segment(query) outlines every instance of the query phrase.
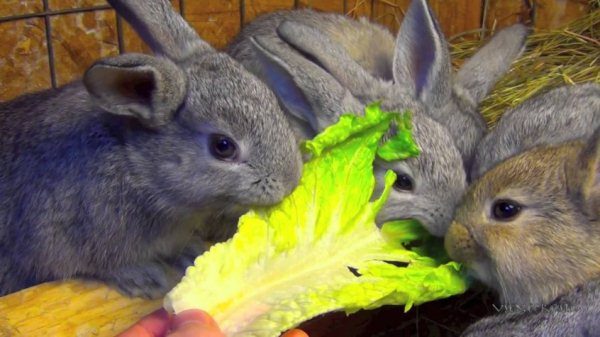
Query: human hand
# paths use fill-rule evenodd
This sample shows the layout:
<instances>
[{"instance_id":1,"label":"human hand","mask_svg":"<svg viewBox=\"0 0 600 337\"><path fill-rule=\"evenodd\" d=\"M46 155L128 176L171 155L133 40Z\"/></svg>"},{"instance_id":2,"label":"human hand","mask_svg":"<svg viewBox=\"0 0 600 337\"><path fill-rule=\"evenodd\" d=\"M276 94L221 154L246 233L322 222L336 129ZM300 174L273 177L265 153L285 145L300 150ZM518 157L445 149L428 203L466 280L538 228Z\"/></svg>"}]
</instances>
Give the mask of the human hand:
<instances>
[{"instance_id":1,"label":"human hand","mask_svg":"<svg viewBox=\"0 0 600 337\"><path fill-rule=\"evenodd\" d=\"M200 310L187 310L179 314L171 317L163 308L143 318L131 327L116 337L225 337L212 317L205 312ZM297 329L288 331L281 337L309 337L306 333Z\"/></svg>"}]
</instances>

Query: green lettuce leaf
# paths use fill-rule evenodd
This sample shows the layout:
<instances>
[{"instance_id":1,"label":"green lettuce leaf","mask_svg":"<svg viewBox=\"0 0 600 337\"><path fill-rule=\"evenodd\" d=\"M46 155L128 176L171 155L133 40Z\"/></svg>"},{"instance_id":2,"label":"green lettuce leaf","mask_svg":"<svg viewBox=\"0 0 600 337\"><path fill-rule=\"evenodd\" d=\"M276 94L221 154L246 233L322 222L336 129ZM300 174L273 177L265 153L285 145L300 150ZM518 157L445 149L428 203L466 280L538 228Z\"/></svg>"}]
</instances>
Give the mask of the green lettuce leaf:
<instances>
[{"instance_id":1,"label":"green lettuce leaf","mask_svg":"<svg viewBox=\"0 0 600 337\"><path fill-rule=\"evenodd\" d=\"M175 312L196 308L206 310L214 317L227 336L274 336L322 313L338 310L349 312L391 304L403 304L407 310L413 305L461 293L466 290L466 284L459 265L442 258L420 255L427 251L429 235L416 223L410 220L388 223L380 230L375 223L376 215L386 201L395 177L393 172L386 173L386 189L377 199L372 196L375 184L372 167L377 152L382 148L396 156L410 156L417 147L404 132L399 132L379 148L380 140L393 121L406 121L406 114L385 113L373 105L367 108L363 117L347 115L314 139L305 143L303 148L313 156L305 165L301 182L294 192L276 206L252 210L240 218L238 232L227 242L214 245L209 251L196 259L195 266L188 268L182 281L165 297L165 308ZM401 244L420 239L424 246L408 250ZM409 130L404 123L398 130ZM408 146L399 146L397 142L406 142Z\"/></svg>"}]
</instances>

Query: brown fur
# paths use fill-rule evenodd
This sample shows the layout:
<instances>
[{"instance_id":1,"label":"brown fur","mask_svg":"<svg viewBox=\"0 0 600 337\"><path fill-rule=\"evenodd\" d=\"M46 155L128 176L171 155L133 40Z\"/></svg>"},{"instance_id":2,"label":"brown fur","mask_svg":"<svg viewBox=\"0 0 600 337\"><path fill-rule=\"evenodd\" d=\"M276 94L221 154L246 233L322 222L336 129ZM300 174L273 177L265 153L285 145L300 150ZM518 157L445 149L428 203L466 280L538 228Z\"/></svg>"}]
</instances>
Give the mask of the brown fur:
<instances>
[{"instance_id":1,"label":"brown fur","mask_svg":"<svg viewBox=\"0 0 600 337\"><path fill-rule=\"evenodd\" d=\"M457 211L455 220L446 237L446 247L451 257L464 263L474 271L474 275L497 290L504 304L540 305L548 303L573 288L600 276L600 225L598 218L600 191L598 162L600 142L599 131L588 143L572 142L556 146L538 147L507 160L489 171L471 187ZM512 221L498 221L492 217L492 203L500 199L509 199L519 202L524 208Z\"/></svg>"}]
</instances>

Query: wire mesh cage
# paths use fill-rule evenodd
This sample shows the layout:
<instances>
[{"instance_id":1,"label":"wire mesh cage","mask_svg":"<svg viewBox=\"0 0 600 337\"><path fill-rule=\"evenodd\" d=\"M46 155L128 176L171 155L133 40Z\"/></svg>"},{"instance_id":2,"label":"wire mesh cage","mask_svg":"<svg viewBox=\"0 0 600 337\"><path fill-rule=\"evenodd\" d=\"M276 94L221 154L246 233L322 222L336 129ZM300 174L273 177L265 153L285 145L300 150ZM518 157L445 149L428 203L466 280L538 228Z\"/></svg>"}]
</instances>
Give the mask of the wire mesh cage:
<instances>
[{"instance_id":1,"label":"wire mesh cage","mask_svg":"<svg viewBox=\"0 0 600 337\"><path fill-rule=\"evenodd\" d=\"M600 31L600 0L429 0L449 41L454 44L453 56L457 64L471 55L491 32L516 22L525 22L544 32L539 32L530 39L532 47L516 65L514 69L525 69L520 72L515 71L500 84L510 90L499 90L482 106L488 120L495 120L507 106L517 104L529 96L513 90L521 86L533 96L538 88L564 82L600 81L598 66L600 55L598 35ZM87 67L99 58L127 52L149 52L148 48L125 21L103 0L2 0L0 6L0 103L23 94L49 88L56 88L80 77ZM369 335L386 336L458 336L463 329L477 319L494 313L493 296L488 291L477 288L460 297L426 304L403 314L403 308L384 307L374 313L359 312L349 320L341 314L332 314L326 319L317 319L307 322L304 327L313 337L343 335L348 337ZM411 0L171 0L172 4L202 37L217 48L223 48L240 30L243 26L260 14L282 9L307 8L341 13L354 17L366 17L385 26L395 33ZM561 48L564 36L570 37L569 45L582 51L549 63L549 52ZM156 307L156 302L125 304L115 297L108 299L121 309L130 306L133 313ZM70 290L109 302L104 294L72 286ZM13 302L3 307L29 305L14 296ZM568 28L547 32L577 19L575 23ZM46 287L44 300L56 295ZM0 313L0 337L3 318ZM561 70L552 72L549 67Z\"/></svg>"},{"instance_id":2,"label":"wire mesh cage","mask_svg":"<svg viewBox=\"0 0 600 337\"><path fill-rule=\"evenodd\" d=\"M96 59L125 52L148 52L147 48L125 21L117 16L105 0L4 0L0 7L0 44L5 47L0 50L0 101L7 100L24 93L60 86L80 77L84 70ZM170 0L205 40L221 49L247 23L260 14L281 9L306 8L344 13L354 17L365 16L388 27L393 31L397 30L410 1L403 0ZM554 27L581 15L589 10L590 1L578 0L539 0L534 2L526 0L507 1L489 0L432 0L431 4L447 36L463 36L508 25L517 21L533 21L539 27Z\"/></svg>"}]
</instances>

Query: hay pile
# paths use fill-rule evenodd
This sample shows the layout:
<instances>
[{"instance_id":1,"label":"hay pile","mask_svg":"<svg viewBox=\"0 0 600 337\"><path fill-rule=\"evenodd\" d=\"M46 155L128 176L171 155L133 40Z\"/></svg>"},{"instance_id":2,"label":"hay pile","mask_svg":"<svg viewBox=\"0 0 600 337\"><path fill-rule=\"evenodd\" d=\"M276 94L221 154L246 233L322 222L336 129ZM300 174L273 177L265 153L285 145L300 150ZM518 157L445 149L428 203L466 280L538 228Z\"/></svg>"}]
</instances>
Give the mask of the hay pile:
<instances>
[{"instance_id":1,"label":"hay pile","mask_svg":"<svg viewBox=\"0 0 600 337\"><path fill-rule=\"evenodd\" d=\"M547 90L561 85L595 81L600 84L600 0L592 0L592 6L593 10L587 15L559 29L547 31L537 31L529 37L527 49L519 60L514 63L512 69L496 86L494 90L482 104L482 113L490 125L494 124L506 109L515 106L532 96ZM451 41L452 55L456 66L474 53L482 41L464 40L462 41Z\"/></svg>"}]
</instances>

